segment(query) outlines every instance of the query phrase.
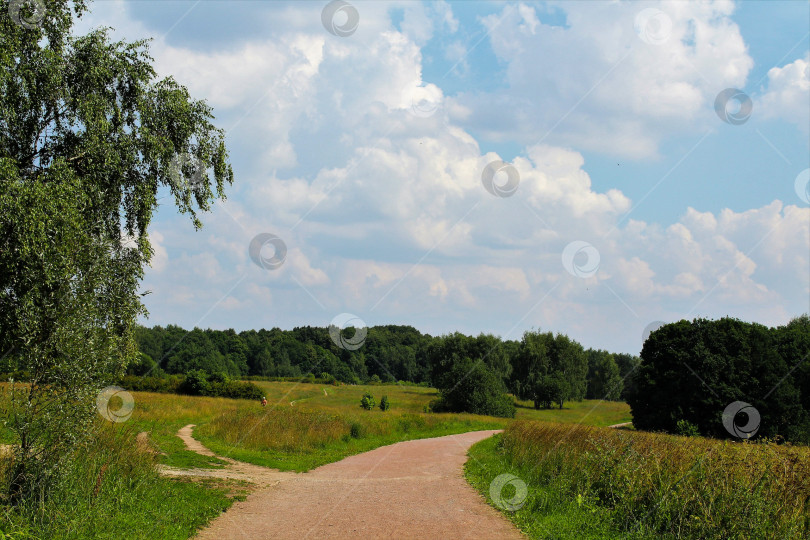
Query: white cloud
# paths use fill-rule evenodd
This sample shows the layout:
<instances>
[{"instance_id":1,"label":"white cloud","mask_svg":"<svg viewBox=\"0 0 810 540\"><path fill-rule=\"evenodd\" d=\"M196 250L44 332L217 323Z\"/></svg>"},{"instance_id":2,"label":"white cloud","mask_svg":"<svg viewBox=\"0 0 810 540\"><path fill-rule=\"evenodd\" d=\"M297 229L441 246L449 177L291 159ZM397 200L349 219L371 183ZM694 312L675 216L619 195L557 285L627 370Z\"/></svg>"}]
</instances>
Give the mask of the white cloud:
<instances>
[{"instance_id":1,"label":"white cloud","mask_svg":"<svg viewBox=\"0 0 810 540\"><path fill-rule=\"evenodd\" d=\"M728 18L734 8L731 2L693 3L586 3L569 2L556 5L566 16L566 27L547 24L534 7L520 3L516 11L510 3L501 13L484 18L494 52L507 65L502 89L481 93L463 93L455 99L470 115L453 117L458 121L493 140L517 139L528 147L540 141L635 158L655 156L662 138L713 122L710 106L719 91L730 86L742 87L753 64L737 26ZM672 23L671 35L660 44L645 43L634 31L634 19L643 8L655 5Z\"/></svg>"},{"instance_id":2,"label":"white cloud","mask_svg":"<svg viewBox=\"0 0 810 540\"><path fill-rule=\"evenodd\" d=\"M672 19L672 36L660 46L643 43L633 29L637 4L561 4L567 26L550 27L532 6L520 5L485 20L494 51L506 66L506 89L448 98L438 85L423 85L421 45L436 32L456 32L459 24L448 5L404 6L403 33L395 31L385 15L391 5L357 4L362 19L356 35L343 39L325 33L313 5L290 4L273 22L272 33L208 51L158 39L152 49L161 72L172 74L216 108L218 126L235 129L227 135L239 178L226 203L216 205L199 234L185 220L162 212L151 235L156 254L145 284L156 292L147 299L156 324L208 317L199 324L217 327L264 327L327 323L337 313L350 310L371 324L400 322L431 331L491 331L516 337L531 325L561 331L595 346L626 348L650 320L701 314L749 316L763 322L778 322L806 306L797 296L810 295L809 210L776 202L744 212L687 210L677 222L666 226L634 220L621 221L634 202L618 189L596 190L580 150L593 149L641 158L655 155L664 136L696 129L704 120L718 122L710 105L719 89L743 85L752 63L738 29L729 18L733 5L724 2L655 4ZM499 140L521 142L526 153L513 161L521 181L513 197L497 198L483 188L480 175L487 164L503 156L482 150L472 131ZM773 72L761 108L783 116L802 91L797 62ZM600 250L601 266L588 281L569 275L561 265L562 248L574 240L585 240ZM248 256L249 241L261 231L280 235L288 247L287 259L279 270L260 269ZM102 6L127 32L143 30ZM414 111L414 93L436 108Z\"/></svg>"},{"instance_id":3,"label":"white cloud","mask_svg":"<svg viewBox=\"0 0 810 540\"><path fill-rule=\"evenodd\" d=\"M810 53L804 59L800 58L781 68L777 67L771 68L768 72L768 83L767 90L762 96L759 104L765 117L781 119L796 124L806 135L810 129L810 87Z\"/></svg>"}]
</instances>

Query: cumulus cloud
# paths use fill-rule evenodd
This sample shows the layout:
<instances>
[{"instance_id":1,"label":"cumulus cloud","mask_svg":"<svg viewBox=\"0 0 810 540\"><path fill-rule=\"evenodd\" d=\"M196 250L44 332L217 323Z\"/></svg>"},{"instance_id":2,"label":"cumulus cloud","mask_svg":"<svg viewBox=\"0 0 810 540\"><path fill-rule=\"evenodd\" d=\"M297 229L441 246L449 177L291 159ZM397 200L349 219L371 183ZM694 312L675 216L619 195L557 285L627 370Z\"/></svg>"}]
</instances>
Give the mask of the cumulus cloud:
<instances>
[{"instance_id":1,"label":"cumulus cloud","mask_svg":"<svg viewBox=\"0 0 810 540\"><path fill-rule=\"evenodd\" d=\"M436 32L456 33L459 24L449 3L424 5L404 3L401 29L395 28L387 14L393 5L361 4L359 30L348 39L329 35L320 25L319 10L309 4L290 4L269 24L273 33L235 40L229 46L207 49L159 39L152 48L160 71L173 75L216 108L218 124L226 128L238 179L227 202L218 204L199 234L184 219L162 212L150 236L157 251L144 285L156 291L148 299L154 323L204 324L222 328L327 324L337 312L352 311L369 323L411 323L427 331L490 331L514 338L532 325L565 332L590 345L631 350L649 320L732 313L766 322L778 322L807 307L796 294L810 295L808 250L810 210L777 202L746 211L701 212L689 207L676 223L659 224L627 219L634 202L619 189L596 189L582 152L590 149L638 158L655 155L664 137L702 127L704 112L713 123L711 104L719 89L743 85L753 62L731 17L732 3L560 4L566 24L553 26L545 13L529 5L505 6L484 21L490 45L506 69L502 89L448 96L440 86L422 81L422 48ZM482 186L483 168L504 156L484 150L472 132L494 140L518 141L526 151L511 163L521 179L513 196L497 198ZM772 72L762 108L779 118L802 93L799 61ZM286 262L276 270L261 269L249 259L248 244L261 231L279 235L288 247ZM600 251L600 269L586 280L567 273L560 258L566 245L581 239ZM633 29L637 13L646 6L660 9L671 21L671 32L660 45L642 41ZM447 54L460 60L466 54L453 38Z\"/></svg>"},{"instance_id":2,"label":"cumulus cloud","mask_svg":"<svg viewBox=\"0 0 810 540\"><path fill-rule=\"evenodd\" d=\"M797 59L793 62L782 67L774 67L769 70L767 76L768 80L767 89L762 96L759 104L766 118L773 118L780 119L796 124L806 135L810 129L810 76L810 53L803 58Z\"/></svg>"},{"instance_id":3,"label":"cumulus cloud","mask_svg":"<svg viewBox=\"0 0 810 540\"><path fill-rule=\"evenodd\" d=\"M484 20L494 52L506 66L503 86L495 91L463 93L455 98L466 114L454 119L492 140L517 139L526 146L544 142L636 158L655 156L662 138L714 121L706 112L718 92L726 87L742 87L753 64L738 28L731 20L732 2L691 3L675 2L653 3L618 2L597 4L572 2L556 4L565 17L565 27L544 21L547 16L534 6L520 4L516 10L511 4ZM643 9L655 9L660 15L652 23L667 23L657 39L644 41L633 26Z\"/></svg>"}]
</instances>

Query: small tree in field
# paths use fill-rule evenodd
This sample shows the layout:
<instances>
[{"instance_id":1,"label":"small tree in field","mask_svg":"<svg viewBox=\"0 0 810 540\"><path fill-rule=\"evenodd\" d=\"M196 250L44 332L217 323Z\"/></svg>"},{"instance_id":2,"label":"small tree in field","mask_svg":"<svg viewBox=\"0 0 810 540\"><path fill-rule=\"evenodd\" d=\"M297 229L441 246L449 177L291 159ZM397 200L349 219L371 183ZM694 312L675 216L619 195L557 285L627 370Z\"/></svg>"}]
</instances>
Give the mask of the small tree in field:
<instances>
[{"instance_id":1,"label":"small tree in field","mask_svg":"<svg viewBox=\"0 0 810 540\"><path fill-rule=\"evenodd\" d=\"M390 403L387 395L382 397L379 406L382 411L386 411L390 409Z\"/></svg>"},{"instance_id":2,"label":"small tree in field","mask_svg":"<svg viewBox=\"0 0 810 540\"><path fill-rule=\"evenodd\" d=\"M195 210L208 210L215 196L223 196L224 184L233 181L222 133L211 124L211 109L203 102L192 100L185 88L170 78L157 81L145 43L111 42L107 29L98 29L85 36L72 36L73 18L88 10L86 0L45 0L44 16L38 24L21 25L14 21L4 3L0 15L0 183L0 354L11 351L20 366L31 374L30 386L13 388L6 423L17 438L8 487L13 502L34 495L44 498L49 484L60 474L60 462L72 459L95 417L95 399L100 389L122 374L128 361L134 358L133 329L137 316L144 312L137 289L152 253L147 232L162 187L171 192L180 211L190 214L196 227L201 226Z\"/></svg>"},{"instance_id":3,"label":"small tree in field","mask_svg":"<svg viewBox=\"0 0 810 540\"><path fill-rule=\"evenodd\" d=\"M361 397L361 407L366 410L373 410L376 404L376 401L373 395L367 392Z\"/></svg>"}]
</instances>

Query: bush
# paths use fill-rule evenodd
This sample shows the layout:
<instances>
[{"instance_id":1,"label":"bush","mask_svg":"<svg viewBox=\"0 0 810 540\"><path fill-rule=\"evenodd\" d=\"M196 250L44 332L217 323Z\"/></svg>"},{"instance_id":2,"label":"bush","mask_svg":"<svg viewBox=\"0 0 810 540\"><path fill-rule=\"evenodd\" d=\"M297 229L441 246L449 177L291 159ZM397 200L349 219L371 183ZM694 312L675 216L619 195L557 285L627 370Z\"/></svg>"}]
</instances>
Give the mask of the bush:
<instances>
[{"instance_id":1,"label":"bush","mask_svg":"<svg viewBox=\"0 0 810 540\"><path fill-rule=\"evenodd\" d=\"M501 379L484 363L480 361L474 362L468 359L464 359L457 362L446 376L442 378L442 387L439 392L439 398L430 403L430 408L435 412L466 412L477 414L514 418L516 410L514 400L506 393L506 389Z\"/></svg>"},{"instance_id":2,"label":"bush","mask_svg":"<svg viewBox=\"0 0 810 540\"><path fill-rule=\"evenodd\" d=\"M233 381L229 381L225 383L216 383L211 385L210 396L237 399L261 400L264 395L261 389L257 386L249 382Z\"/></svg>"},{"instance_id":3,"label":"bush","mask_svg":"<svg viewBox=\"0 0 810 540\"><path fill-rule=\"evenodd\" d=\"M178 389L180 393L191 395L197 395L201 396L208 395L210 389L210 385L208 381L208 374L202 370L193 370L188 373Z\"/></svg>"},{"instance_id":4,"label":"bush","mask_svg":"<svg viewBox=\"0 0 810 540\"><path fill-rule=\"evenodd\" d=\"M369 384L379 384L382 382L381 381L380 377L376 374L373 374L369 380Z\"/></svg>"},{"instance_id":5,"label":"bush","mask_svg":"<svg viewBox=\"0 0 810 540\"><path fill-rule=\"evenodd\" d=\"M383 396L380 402L379 407L382 411L386 411L390 409L390 405L387 394L386 396Z\"/></svg>"},{"instance_id":6,"label":"bush","mask_svg":"<svg viewBox=\"0 0 810 540\"><path fill-rule=\"evenodd\" d=\"M375 407L376 403L375 399L371 393L365 392L361 399L361 407L367 410L371 410Z\"/></svg>"},{"instance_id":7,"label":"bush","mask_svg":"<svg viewBox=\"0 0 810 540\"><path fill-rule=\"evenodd\" d=\"M155 392L162 393L179 393L178 389L184 377L175 375L168 377L160 377L154 376L144 377L140 377L132 375L127 375L118 380L118 385L128 390L133 391Z\"/></svg>"},{"instance_id":8,"label":"bush","mask_svg":"<svg viewBox=\"0 0 810 540\"><path fill-rule=\"evenodd\" d=\"M354 421L350 426L350 434L351 438L358 439L362 438L365 433L365 429L363 425Z\"/></svg>"},{"instance_id":9,"label":"bush","mask_svg":"<svg viewBox=\"0 0 810 540\"><path fill-rule=\"evenodd\" d=\"M687 420L679 420L677 423L677 428L676 430L677 434L684 436L698 436L700 435L698 427Z\"/></svg>"},{"instance_id":10,"label":"bush","mask_svg":"<svg viewBox=\"0 0 810 540\"><path fill-rule=\"evenodd\" d=\"M220 397L239 399L260 400L263 396L262 390L252 382L232 381L225 373L219 373L208 376L204 370L197 370L188 373L185 377L177 375L166 377L139 377L128 375L119 379L119 385L128 390L167 393L174 393L199 396Z\"/></svg>"},{"instance_id":11,"label":"bush","mask_svg":"<svg viewBox=\"0 0 810 540\"><path fill-rule=\"evenodd\" d=\"M227 373L223 372L218 372L210 375L208 378L209 383L225 383L231 380Z\"/></svg>"}]
</instances>

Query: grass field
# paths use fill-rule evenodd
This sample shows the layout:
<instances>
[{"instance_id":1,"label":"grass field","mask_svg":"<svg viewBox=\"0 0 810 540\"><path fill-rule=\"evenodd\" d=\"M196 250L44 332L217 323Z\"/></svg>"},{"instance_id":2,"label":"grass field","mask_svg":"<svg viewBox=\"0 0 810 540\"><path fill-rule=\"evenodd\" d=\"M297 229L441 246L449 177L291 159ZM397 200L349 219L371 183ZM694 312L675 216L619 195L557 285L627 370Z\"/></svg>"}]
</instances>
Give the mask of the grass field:
<instances>
[{"instance_id":1,"label":"grass field","mask_svg":"<svg viewBox=\"0 0 810 540\"><path fill-rule=\"evenodd\" d=\"M747 538L804 539L810 537L810 448L768 443L747 443L598 428L584 425L514 422L501 436L483 441L472 448L465 470L469 480L491 503L490 484L499 474L513 474L527 485L526 496L513 512L508 507L504 513L531 538L695 538L706 539ZM518 492L507 486L500 496L509 502Z\"/></svg>"},{"instance_id":2,"label":"grass field","mask_svg":"<svg viewBox=\"0 0 810 540\"><path fill-rule=\"evenodd\" d=\"M49 504L12 510L0 504L0 538L188 538L195 530L229 506L235 498L243 496L246 488L236 483L169 479L157 475L155 462L178 467L222 468L224 462L188 451L175 433L186 424L198 424L194 436L220 455L280 469L302 471L387 444L407 440L476 430L505 428L514 421L477 415L424 413L425 407L437 395L434 389L405 385L341 386L287 382L257 382L268 398L268 408L252 401L134 392L135 407L132 416L123 424L110 424L100 420L98 434L72 462L67 484L54 487ZM527 403L518 404L517 418L542 419L603 426L630 420L628 407L624 403L572 402L561 410L536 411ZM388 411L360 409L361 394L369 391L379 400L387 394L392 407ZM150 445L160 454L149 455L137 450L134 436L143 431L149 432ZM0 425L0 443L15 444L11 432Z\"/></svg>"}]
</instances>

